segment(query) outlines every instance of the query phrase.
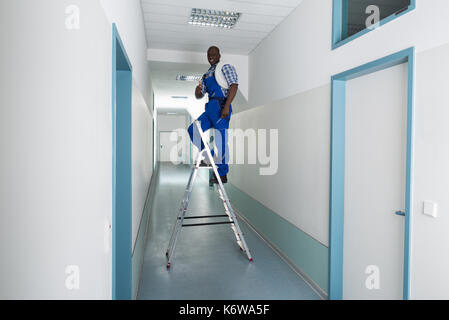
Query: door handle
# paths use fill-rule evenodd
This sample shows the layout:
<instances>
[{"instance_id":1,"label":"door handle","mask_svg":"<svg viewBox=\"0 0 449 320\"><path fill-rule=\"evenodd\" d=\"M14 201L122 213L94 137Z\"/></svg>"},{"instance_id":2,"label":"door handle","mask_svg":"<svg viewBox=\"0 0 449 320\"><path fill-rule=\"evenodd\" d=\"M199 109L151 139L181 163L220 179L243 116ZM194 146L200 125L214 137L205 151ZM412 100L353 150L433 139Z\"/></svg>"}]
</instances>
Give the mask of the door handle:
<instances>
[{"instance_id":1,"label":"door handle","mask_svg":"<svg viewBox=\"0 0 449 320\"><path fill-rule=\"evenodd\" d=\"M406 213L402 211L396 211L395 214L399 216L404 216L405 218L406 214Z\"/></svg>"}]
</instances>

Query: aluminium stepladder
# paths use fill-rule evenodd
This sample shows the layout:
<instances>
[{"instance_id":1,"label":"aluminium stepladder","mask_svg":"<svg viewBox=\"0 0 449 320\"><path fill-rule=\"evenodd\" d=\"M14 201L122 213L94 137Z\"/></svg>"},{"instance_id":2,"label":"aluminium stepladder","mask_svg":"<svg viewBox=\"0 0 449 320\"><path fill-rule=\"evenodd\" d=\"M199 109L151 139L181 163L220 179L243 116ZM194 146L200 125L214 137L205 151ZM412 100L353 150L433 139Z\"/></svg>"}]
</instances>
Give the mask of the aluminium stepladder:
<instances>
[{"instance_id":1,"label":"aluminium stepladder","mask_svg":"<svg viewBox=\"0 0 449 320\"><path fill-rule=\"evenodd\" d=\"M200 122L197 119L194 124L198 130L202 141L205 147L202 151L198 153L197 159L195 165L192 169L184 195L172 233L166 255L168 259L167 269L169 269L173 260L175 249L179 234L183 227L192 227L214 225L230 224L236 238L237 243L242 251L245 252L250 262L254 261L253 260L239 225L237 219L218 172L217 167L211 154L210 147L206 141L204 133L201 128ZM191 216L186 217L187 210L189 204L194 182L197 176L201 161L205 153L205 155L212 165L205 168L212 169L218 181L218 194L224 205L225 215ZM208 219L211 218L228 218L228 221L204 223L192 224L184 224L184 220L199 219Z\"/></svg>"}]
</instances>

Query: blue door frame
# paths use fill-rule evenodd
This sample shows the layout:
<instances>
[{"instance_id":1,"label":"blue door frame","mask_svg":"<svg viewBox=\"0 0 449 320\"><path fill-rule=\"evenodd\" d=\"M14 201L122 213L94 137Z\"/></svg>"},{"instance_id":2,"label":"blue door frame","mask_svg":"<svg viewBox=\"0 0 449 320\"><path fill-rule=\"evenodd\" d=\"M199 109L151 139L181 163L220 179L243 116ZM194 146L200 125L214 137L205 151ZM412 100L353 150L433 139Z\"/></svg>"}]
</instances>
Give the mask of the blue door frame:
<instances>
[{"instance_id":1,"label":"blue door frame","mask_svg":"<svg viewBox=\"0 0 449 320\"><path fill-rule=\"evenodd\" d=\"M132 298L132 110L132 67L125 50L115 24L113 24L112 63L112 139L113 144L112 153L112 264L112 300L128 300Z\"/></svg>"},{"instance_id":2,"label":"blue door frame","mask_svg":"<svg viewBox=\"0 0 449 320\"><path fill-rule=\"evenodd\" d=\"M332 90L331 97L332 101L331 112L331 169L330 192L330 214L329 259L329 299L336 300L342 299L343 291L343 245L344 223L344 188L345 166L345 125L346 103L346 81L408 62L408 87L407 110L407 144L406 163L405 228L404 251L404 279L403 298L407 301L410 297L410 252L411 234L412 182L413 151L414 95L414 81L415 49L413 47L397 53L336 75L332 77Z\"/></svg>"}]
</instances>

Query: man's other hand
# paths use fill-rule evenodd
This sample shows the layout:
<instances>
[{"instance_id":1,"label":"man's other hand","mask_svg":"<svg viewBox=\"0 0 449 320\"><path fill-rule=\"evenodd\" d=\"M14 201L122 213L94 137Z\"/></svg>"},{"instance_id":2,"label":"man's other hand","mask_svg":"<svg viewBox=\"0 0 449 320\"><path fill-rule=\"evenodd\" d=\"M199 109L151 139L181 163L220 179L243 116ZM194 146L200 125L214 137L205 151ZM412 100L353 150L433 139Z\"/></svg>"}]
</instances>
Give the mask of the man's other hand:
<instances>
[{"instance_id":1,"label":"man's other hand","mask_svg":"<svg viewBox=\"0 0 449 320\"><path fill-rule=\"evenodd\" d=\"M229 116L229 112L230 110L229 105L226 105L222 108L221 113L221 118L227 118Z\"/></svg>"},{"instance_id":2,"label":"man's other hand","mask_svg":"<svg viewBox=\"0 0 449 320\"><path fill-rule=\"evenodd\" d=\"M203 84L202 86L202 81L199 81L199 83L195 90L195 95L197 99L199 99L203 98L202 88Z\"/></svg>"}]
</instances>

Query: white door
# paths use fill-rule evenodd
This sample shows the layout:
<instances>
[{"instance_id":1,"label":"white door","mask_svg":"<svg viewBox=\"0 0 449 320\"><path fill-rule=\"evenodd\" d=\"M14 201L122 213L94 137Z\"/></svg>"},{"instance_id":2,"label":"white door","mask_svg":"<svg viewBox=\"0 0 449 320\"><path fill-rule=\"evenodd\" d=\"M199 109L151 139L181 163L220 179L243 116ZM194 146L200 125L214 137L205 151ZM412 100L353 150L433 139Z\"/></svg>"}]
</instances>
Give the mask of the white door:
<instances>
[{"instance_id":1,"label":"white door","mask_svg":"<svg viewBox=\"0 0 449 320\"><path fill-rule=\"evenodd\" d=\"M405 211L407 96L407 63L351 80L347 82L346 128L345 193L343 265L343 299L403 299L404 230L405 218L394 213L398 211Z\"/></svg>"},{"instance_id":2,"label":"white door","mask_svg":"<svg viewBox=\"0 0 449 320\"><path fill-rule=\"evenodd\" d=\"M178 133L176 132L160 132L160 161L163 162L172 162L174 163L178 161Z\"/></svg>"}]
</instances>

